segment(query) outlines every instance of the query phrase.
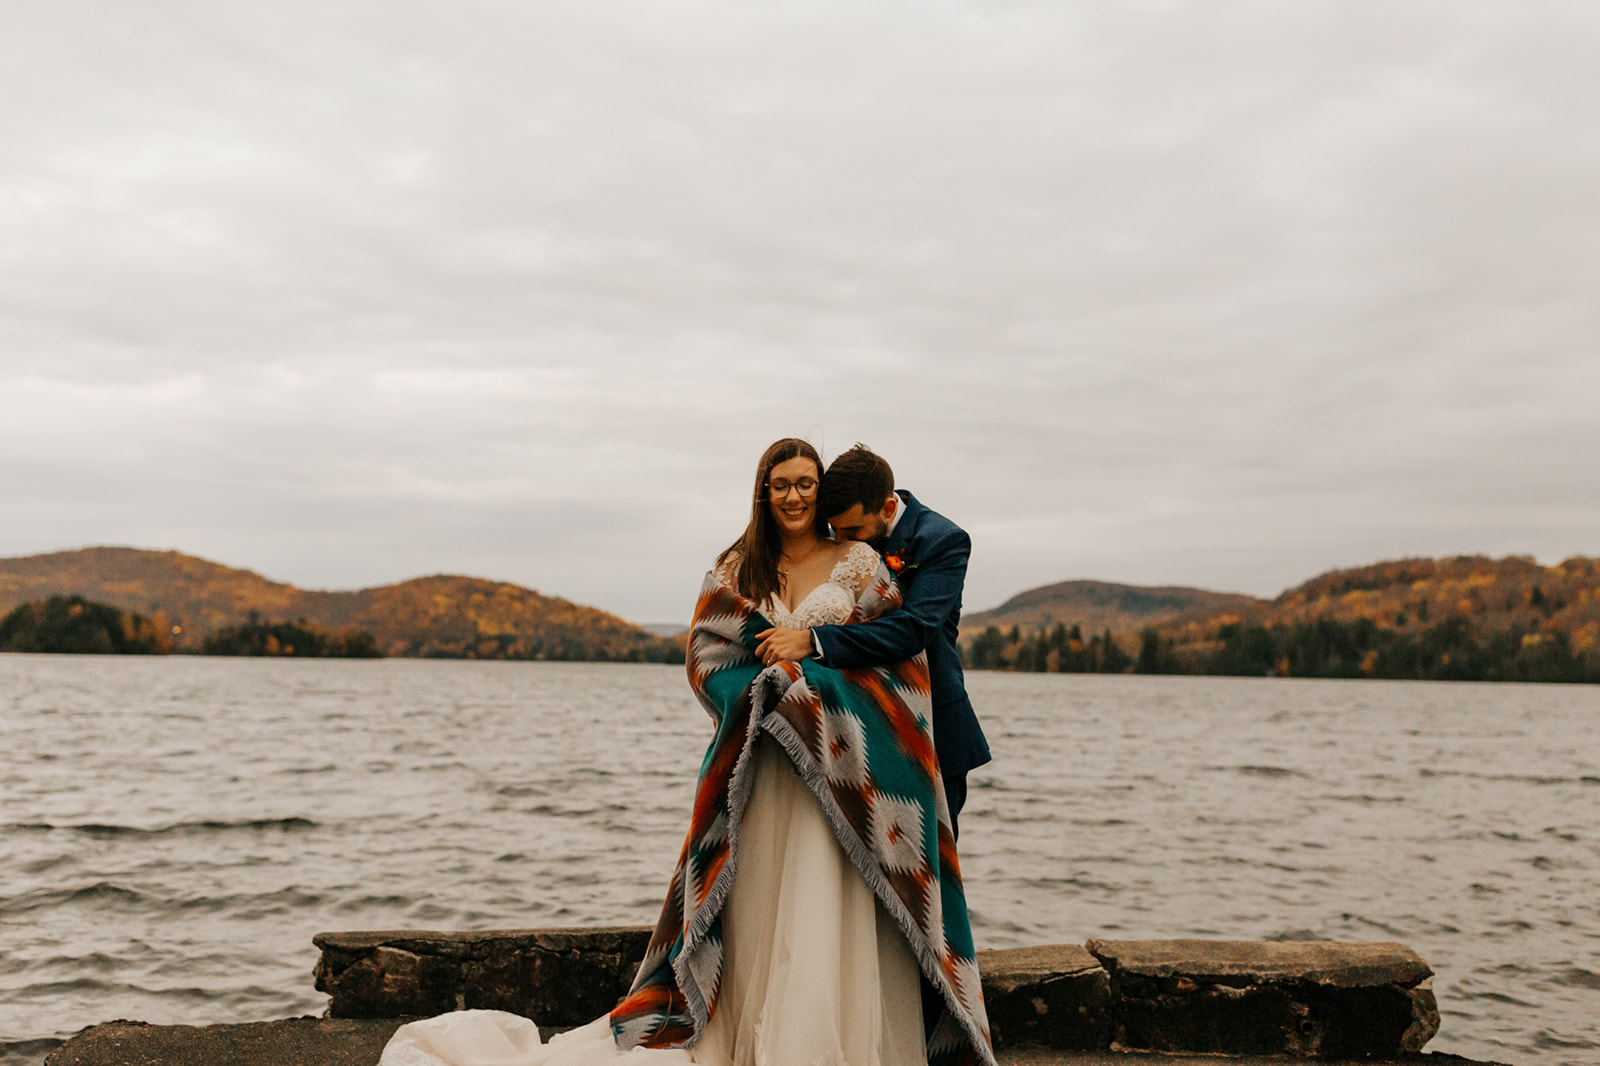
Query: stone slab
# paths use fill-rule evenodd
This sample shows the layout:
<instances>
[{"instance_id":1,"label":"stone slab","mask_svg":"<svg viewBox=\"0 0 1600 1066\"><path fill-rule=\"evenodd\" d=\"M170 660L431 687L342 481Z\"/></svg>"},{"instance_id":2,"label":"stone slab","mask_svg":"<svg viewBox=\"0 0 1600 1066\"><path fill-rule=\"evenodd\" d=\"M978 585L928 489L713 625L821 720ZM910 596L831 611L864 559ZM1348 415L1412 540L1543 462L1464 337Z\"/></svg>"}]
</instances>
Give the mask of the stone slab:
<instances>
[{"instance_id":1,"label":"stone slab","mask_svg":"<svg viewBox=\"0 0 1600 1066\"><path fill-rule=\"evenodd\" d=\"M315 988L330 995L329 1015L336 1018L430 1016L454 1009L497 1009L528 1016L541 1026L569 1027L583 1024L609 1011L630 987L651 935L650 926L449 932L411 930L321 933L312 939L322 953L315 969Z\"/></svg>"},{"instance_id":2,"label":"stone slab","mask_svg":"<svg viewBox=\"0 0 1600 1066\"><path fill-rule=\"evenodd\" d=\"M1328 1058L1391 1055L1418 1051L1439 1029L1439 1016L1427 964L1403 945L1325 942L1175 941L1090 941L1087 947L1109 972L1113 1002L1113 1049L1167 1052L1285 1055Z\"/></svg>"},{"instance_id":3,"label":"stone slab","mask_svg":"<svg viewBox=\"0 0 1600 1066\"><path fill-rule=\"evenodd\" d=\"M46 1066L222 1066L227 1063L254 1066L375 1066L385 1044L404 1019L357 1020L304 1018L278 1021L206 1026L157 1026L120 1020L92 1027L55 1049L45 1060Z\"/></svg>"},{"instance_id":4,"label":"stone slab","mask_svg":"<svg viewBox=\"0 0 1600 1066\"><path fill-rule=\"evenodd\" d=\"M1101 1049L1109 1046L1113 1033L1112 1005L1109 976L1096 958L1079 945L1050 945L979 952L977 960L982 982L985 1005L996 1050L1027 1047L1062 1049Z\"/></svg>"}]
</instances>

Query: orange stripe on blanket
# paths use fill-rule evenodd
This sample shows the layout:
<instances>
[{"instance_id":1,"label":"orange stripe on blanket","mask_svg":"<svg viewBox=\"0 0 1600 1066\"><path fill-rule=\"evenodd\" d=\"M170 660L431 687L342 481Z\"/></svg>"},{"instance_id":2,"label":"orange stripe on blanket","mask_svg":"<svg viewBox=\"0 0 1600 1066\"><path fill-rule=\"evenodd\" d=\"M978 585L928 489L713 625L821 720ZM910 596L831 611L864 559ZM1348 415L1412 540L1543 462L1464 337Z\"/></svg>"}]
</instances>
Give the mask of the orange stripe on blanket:
<instances>
[{"instance_id":1,"label":"orange stripe on blanket","mask_svg":"<svg viewBox=\"0 0 1600 1066\"><path fill-rule=\"evenodd\" d=\"M884 682L880 671L865 669L843 671L855 685L869 693L893 731L899 746L930 777L938 775L937 755L930 736L923 731L923 727L894 690Z\"/></svg>"}]
</instances>

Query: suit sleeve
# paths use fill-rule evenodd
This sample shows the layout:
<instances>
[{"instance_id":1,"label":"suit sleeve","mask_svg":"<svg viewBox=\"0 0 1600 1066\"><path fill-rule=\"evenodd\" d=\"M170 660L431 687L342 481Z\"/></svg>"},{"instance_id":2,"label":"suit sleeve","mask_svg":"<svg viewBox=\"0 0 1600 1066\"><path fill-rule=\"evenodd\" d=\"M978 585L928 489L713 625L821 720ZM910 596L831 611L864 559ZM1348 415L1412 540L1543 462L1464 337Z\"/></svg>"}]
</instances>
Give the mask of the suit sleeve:
<instances>
[{"instance_id":1,"label":"suit sleeve","mask_svg":"<svg viewBox=\"0 0 1600 1066\"><path fill-rule=\"evenodd\" d=\"M901 608L869 621L848 625L819 626L812 629L814 642L822 651L822 662L831 667L848 668L885 665L906 660L929 646L947 619L959 609L971 547L969 535L957 528L931 546L933 550L918 563L916 580L908 584Z\"/></svg>"}]
</instances>

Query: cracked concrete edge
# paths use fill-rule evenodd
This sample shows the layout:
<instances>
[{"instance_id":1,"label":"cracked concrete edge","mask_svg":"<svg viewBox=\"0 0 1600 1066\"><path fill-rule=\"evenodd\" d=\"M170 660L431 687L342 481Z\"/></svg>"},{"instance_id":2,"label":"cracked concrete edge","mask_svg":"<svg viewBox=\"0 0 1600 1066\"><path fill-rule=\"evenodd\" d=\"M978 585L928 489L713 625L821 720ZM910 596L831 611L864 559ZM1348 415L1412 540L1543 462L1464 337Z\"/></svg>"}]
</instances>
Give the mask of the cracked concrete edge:
<instances>
[{"instance_id":1,"label":"cracked concrete edge","mask_svg":"<svg viewBox=\"0 0 1600 1066\"><path fill-rule=\"evenodd\" d=\"M1149 978L1187 977L1217 984L1248 983L1257 985L1303 983L1339 988L1373 987L1390 984L1411 988L1434 976L1431 967L1410 948L1395 942L1302 941L1239 941L1200 939L1139 940L1090 939L1085 947L1115 976L1125 975Z\"/></svg>"}]
</instances>

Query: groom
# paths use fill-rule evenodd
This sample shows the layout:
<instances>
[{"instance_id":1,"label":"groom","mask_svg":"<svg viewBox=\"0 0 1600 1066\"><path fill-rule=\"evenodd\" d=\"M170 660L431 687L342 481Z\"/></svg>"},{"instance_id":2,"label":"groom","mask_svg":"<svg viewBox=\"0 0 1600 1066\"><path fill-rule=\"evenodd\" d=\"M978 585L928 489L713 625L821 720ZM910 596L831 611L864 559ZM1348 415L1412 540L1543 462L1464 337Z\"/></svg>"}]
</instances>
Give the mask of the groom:
<instances>
[{"instance_id":1,"label":"groom","mask_svg":"<svg viewBox=\"0 0 1600 1066\"><path fill-rule=\"evenodd\" d=\"M966 691L957 645L961 598L970 550L970 537L951 521L922 505L907 491L896 492L890 464L859 443L835 459L822 477L817 506L841 539L865 541L880 551L904 594L901 609L872 620L850 625L823 625L805 631L780 627L765 632L756 653L766 662L797 661L813 654L828 667L849 668L893 664L926 650L930 673L934 742L941 769L953 834L967 795L966 773L990 761L990 752Z\"/></svg>"}]
</instances>

